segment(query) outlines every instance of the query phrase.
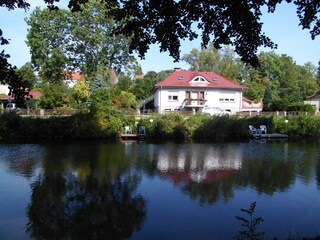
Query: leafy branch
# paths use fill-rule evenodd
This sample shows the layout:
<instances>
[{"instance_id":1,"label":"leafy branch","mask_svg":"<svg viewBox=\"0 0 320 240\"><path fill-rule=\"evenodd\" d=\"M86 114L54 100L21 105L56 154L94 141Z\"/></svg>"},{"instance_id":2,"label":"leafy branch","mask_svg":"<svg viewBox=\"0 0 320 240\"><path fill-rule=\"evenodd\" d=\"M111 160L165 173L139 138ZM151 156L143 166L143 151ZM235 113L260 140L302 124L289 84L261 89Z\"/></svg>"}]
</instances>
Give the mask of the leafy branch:
<instances>
[{"instance_id":1,"label":"leafy branch","mask_svg":"<svg viewBox=\"0 0 320 240\"><path fill-rule=\"evenodd\" d=\"M256 201L252 203L251 204L249 208L250 209L242 209L240 210L250 216L248 218L237 216L236 215L236 219L240 220L242 222L241 227L242 225L245 229L244 230L240 230L238 234L235 238L236 239L241 239L258 240L263 238L264 234L264 232L259 232L258 233L257 228L260 223L264 221L262 217L260 217L254 218L254 214L256 205Z\"/></svg>"}]
</instances>

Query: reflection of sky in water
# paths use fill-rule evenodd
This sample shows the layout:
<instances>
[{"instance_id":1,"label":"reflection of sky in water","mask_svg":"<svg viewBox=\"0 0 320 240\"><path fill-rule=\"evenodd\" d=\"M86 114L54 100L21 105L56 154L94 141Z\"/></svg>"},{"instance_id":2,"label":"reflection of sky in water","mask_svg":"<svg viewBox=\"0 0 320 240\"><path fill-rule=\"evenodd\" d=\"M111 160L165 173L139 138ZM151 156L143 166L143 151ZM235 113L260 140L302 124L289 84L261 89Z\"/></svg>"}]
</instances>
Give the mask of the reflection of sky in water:
<instances>
[{"instance_id":1,"label":"reflection of sky in water","mask_svg":"<svg viewBox=\"0 0 320 240\"><path fill-rule=\"evenodd\" d=\"M11 169L11 173L22 175L28 177L30 177L34 174L31 172L36 170L36 165L40 163L43 160L44 154L43 148L39 145L35 144L9 144L7 145L0 145L0 171L5 171L3 170L7 168Z\"/></svg>"}]
</instances>

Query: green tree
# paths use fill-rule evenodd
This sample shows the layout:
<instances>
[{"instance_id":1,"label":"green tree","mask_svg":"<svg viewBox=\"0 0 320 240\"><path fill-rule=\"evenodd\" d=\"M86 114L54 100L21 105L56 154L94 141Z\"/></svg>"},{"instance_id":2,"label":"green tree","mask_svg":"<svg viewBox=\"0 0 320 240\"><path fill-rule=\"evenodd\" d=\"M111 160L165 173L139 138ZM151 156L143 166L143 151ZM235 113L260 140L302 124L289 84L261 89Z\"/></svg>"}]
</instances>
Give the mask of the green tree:
<instances>
[{"instance_id":1,"label":"green tree","mask_svg":"<svg viewBox=\"0 0 320 240\"><path fill-rule=\"evenodd\" d=\"M263 110L265 111L269 111L271 110L272 102L273 98L272 93L270 82L268 82L266 87L265 90L264 96L263 99Z\"/></svg>"},{"instance_id":2,"label":"green tree","mask_svg":"<svg viewBox=\"0 0 320 240\"><path fill-rule=\"evenodd\" d=\"M15 100L21 104L23 104L25 100L25 96L27 95L27 89L30 87L28 82L23 80L17 73L16 71L16 67L12 66L8 61L8 60L10 56L3 51L0 52L0 83L3 84L8 84L10 92L9 93ZM4 45L8 44L8 41L2 37L2 32L0 28L0 45Z\"/></svg>"},{"instance_id":3,"label":"green tree","mask_svg":"<svg viewBox=\"0 0 320 240\"><path fill-rule=\"evenodd\" d=\"M234 50L225 45L223 49L217 50L212 44L207 47L200 50L196 49L192 49L189 53L184 55L182 59L184 61L190 65L189 70L194 71L199 71L210 72L214 71L227 78L235 81L239 79L239 76L241 67L239 66L240 62L237 59Z\"/></svg>"},{"instance_id":4,"label":"green tree","mask_svg":"<svg viewBox=\"0 0 320 240\"><path fill-rule=\"evenodd\" d=\"M33 65L40 73L41 78L46 82L60 84L63 80L65 71L70 65L67 56L71 54L68 50L68 44L70 41L70 35L68 30L69 14L67 10L51 11L48 9L41 10L38 6L25 21L29 27L27 37L27 44L30 48L31 56L31 61Z\"/></svg>"},{"instance_id":5,"label":"green tree","mask_svg":"<svg viewBox=\"0 0 320 240\"><path fill-rule=\"evenodd\" d=\"M158 73L154 71L150 71L146 73L144 77L141 79L136 79L130 91L135 95L138 100L146 99L152 95L152 91L155 84L163 80L169 76L172 72L172 70L163 70Z\"/></svg>"},{"instance_id":6,"label":"green tree","mask_svg":"<svg viewBox=\"0 0 320 240\"><path fill-rule=\"evenodd\" d=\"M110 93L113 105L121 109L136 109L137 105L136 96L132 93L124 91L121 91L118 87L114 87Z\"/></svg>"},{"instance_id":7,"label":"green tree","mask_svg":"<svg viewBox=\"0 0 320 240\"><path fill-rule=\"evenodd\" d=\"M211 40L216 48L220 48L223 45L229 45L234 46L236 52L244 62L258 65L258 59L256 55L259 46L272 47L277 47L262 31L262 25L261 18L262 14L261 9L267 7L269 13L273 13L277 5L285 1L282 0L276 1L232 1L214 2L205 0L155 1L110 1L104 0L101 5L107 4L107 6L111 11L106 18L113 17L122 23L117 28L116 34L123 34L131 39L129 49L138 51L140 56L143 57L151 44L159 43L161 51L168 51L175 60L179 60L180 56L180 49L181 41L186 39L193 40L199 35L192 27L195 23L200 31L202 31L202 45L206 47ZM300 25L303 29L309 29L312 39L319 35L320 18L318 14L320 7L317 1L287 1L296 6ZM16 8L20 8L25 10L29 9L30 5L27 0L2 0L0 6L12 10ZM85 4L90 0L85 0L79 1L69 0L69 6L73 12L87 9ZM56 9L56 0L44 0L50 9ZM0 41L1 45L7 40L3 38L0 29ZM1 61L8 59L4 55L0 55ZM0 71L8 69L5 65Z\"/></svg>"},{"instance_id":8,"label":"green tree","mask_svg":"<svg viewBox=\"0 0 320 240\"><path fill-rule=\"evenodd\" d=\"M108 90L111 85L109 78L106 71L103 70L103 68L100 68L100 70L96 75L94 79L90 82L90 94L98 90Z\"/></svg>"},{"instance_id":9,"label":"green tree","mask_svg":"<svg viewBox=\"0 0 320 240\"><path fill-rule=\"evenodd\" d=\"M249 65L244 64L240 64L240 72L239 79L241 83L242 84L248 87L244 92L244 96L245 96L251 100L258 102L259 101L263 98L268 79L264 77L261 77L259 70Z\"/></svg>"},{"instance_id":10,"label":"green tree","mask_svg":"<svg viewBox=\"0 0 320 240\"><path fill-rule=\"evenodd\" d=\"M299 85L300 89L303 100L310 96L319 90L320 85L317 81L317 67L310 62L306 62L303 66L297 66Z\"/></svg>"},{"instance_id":11,"label":"green tree","mask_svg":"<svg viewBox=\"0 0 320 240\"><path fill-rule=\"evenodd\" d=\"M133 81L129 76L125 75L121 75L119 78L119 80L118 84L117 84L120 90L127 91L129 90L130 91L131 86L132 88L133 82Z\"/></svg>"},{"instance_id":12,"label":"green tree","mask_svg":"<svg viewBox=\"0 0 320 240\"><path fill-rule=\"evenodd\" d=\"M27 44L31 48L32 62L41 72L41 74L47 81L57 83L62 80L66 74L66 70L79 70L86 75L89 80L95 78L97 73L101 67L109 70L115 70L116 73L125 72L133 73L140 69L134 57L129 52L128 48L129 44L129 40L123 36L114 34L115 27L119 24L110 17L108 4L97 0L91 0L83 5L83 11L74 13L66 10L58 10L52 11L45 9L36 8L31 15L26 21L29 26L27 38Z\"/></svg>"},{"instance_id":13,"label":"green tree","mask_svg":"<svg viewBox=\"0 0 320 240\"><path fill-rule=\"evenodd\" d=\"M39 103L42 108L47 109L53 109L67 107L69 106L71 100L70 97L69 90L65 84L47 84L43 89L43 94L39 100Z\"/></svg>"},{"instance_id":14,"label":"green tree","mask_svg":"<svg viewBox=\"0 0 320 240\"><path fill-rule=\"evenodd\" d=\"M83 80L81 80L77 82L77 83L71 91L72 96L76 103L78 109L79 108L83 108L87 107L84 105L88 102L89 96L89 87L87 83Z\"/></svg>"},{"instance_id":15,"label":"green tree","mask_svg":"<svg viewBox=\"0 0 320 240\"><path fill-rule=\"evenodd\" d=\"M113 36L122 34L131 40L129 42L129 52L135 50L143 57L151 44L159 43L161 51L168 51L175 60L179 60L180 56L180 49L181 41L186 39L193 40L199 35L193 28L194 24L197 24L197 28L201 31L202 41L202 46L207 46L212 41L214 47L218 49L224 45L234 46L236 53L240 56L242 61L254 65L258 65L258 58L256 54L259 46L271 47L277 47L262 31L262 25L261 18L262 14L261 9L267 7L269 13L273 13L277 5L285 1L282 0L276 1L229 1L215 2L204 0L182 0L176 1L172 0L164 1L112 1L102 0L100 6L106 6L110 11L106 14L105 19L114 19L120 24L115 27ZM296 6L300 25L303 29L309 29L312 39L319 35L320 18L318 14L320 6L316 0L311 1L287 1ZM21 88L21 83L17 80L13 80L14 85L11 80L15 79L14 72L11 65L8 61L9 56L2 51L0 55L0 70L1 76L8 75L1 81L11 84L14 90ZM30 6L27 0L4 0L0 2L0 7L4 7L10 10L17 8L28 10ZM84 11L87 7L86 3L90 2L90 0L85 0L79 1L69 0L69 6L73 12ZM57 9L55 0L44 0L50 9ZM8 44L8 41L2 36L2 32L0 29L0 45ZM38 35L45 39L47 36L46 31L41 34L41 30ZM69 41L71 34L63 38L66 41L73 44L73 41ZM63 26L69 26L72 21L67 21ZM38 49L46 51L39 43ZM90 65L84 68L86 70L91 69ZM73 59L78 60L79 56ZM66 53L65 49L61 52Z\"/></svg>"},{"instance_id":16,"label":"green tree","mask_svg":"<svg viewBox=\"0 0 320 240\"><path fill-rule=\"evenodd\" d=\"M207 48L204 48L199 51L199 50L195 48L190 51L190 53L184 55L182 59L184 61L188 64L190 65L189 71L207 71L209 72L218 70L218 63L220 60L220 55L217 49L211 45Z\"/></svg>"},{"instance_id":17,"label":"green tree","mask_svg":"<svg viewBox=\"0 0 320 240\"><path fill-rule=\"evenodd\" d=\"M72 14L71 29L71 36L73 44L70 46L73 53L75 64L89 77L94 76L100 66L103 66L108 69L114 69L116 73L133 70L137 68L137 63L134 57L129 52L128 46L130 44L128 39L122 35L115 35L114 30L119 24L118 22L114 21L110 15L110 7L108 3L97 0L91 0L81 6L83 10Z\"/></svg>"},{"instance_id":18,"label":"green tree","mask_svg":"<svg viewBox=\"0 0 320 240\"><path fill-rule=\"evenodd\" d=\"M28 82L29 84L29 89L32 89L36 83L37 79L37 78L33 70L32 64L29 62L28 62L20 68L15 70L17 71L16 72L23 80Z\"/></svg>"}]
</instances>

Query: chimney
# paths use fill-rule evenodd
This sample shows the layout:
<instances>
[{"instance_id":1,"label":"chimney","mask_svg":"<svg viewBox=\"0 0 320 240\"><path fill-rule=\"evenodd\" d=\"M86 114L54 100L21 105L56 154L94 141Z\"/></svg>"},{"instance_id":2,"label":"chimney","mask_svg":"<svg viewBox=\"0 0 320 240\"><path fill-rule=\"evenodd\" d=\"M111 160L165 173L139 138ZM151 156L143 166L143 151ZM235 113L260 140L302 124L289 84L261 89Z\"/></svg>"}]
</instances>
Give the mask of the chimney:
<instances>
[{"instance_id":1,"label":"chimney","mask_svg":"<svg viewBox=\"0 0 320 240\"><path fill-rule=\"evenodd\" d=\"M174 71L181 71L181 68L180 67L176 67L175 66Z\"/></svg>"}]
</instances>

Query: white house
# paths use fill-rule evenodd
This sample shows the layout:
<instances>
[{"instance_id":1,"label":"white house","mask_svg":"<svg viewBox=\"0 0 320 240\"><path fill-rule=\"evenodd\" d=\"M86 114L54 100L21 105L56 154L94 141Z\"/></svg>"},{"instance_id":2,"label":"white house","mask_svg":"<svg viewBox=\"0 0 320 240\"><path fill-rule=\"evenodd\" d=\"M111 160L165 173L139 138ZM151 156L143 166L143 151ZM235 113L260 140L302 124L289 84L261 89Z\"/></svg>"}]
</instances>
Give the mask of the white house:
<instances>
[{"instance_id":1,"label":"white house","mask_svg":"<svg viewBox=\"0 0 320 240\"><path fill-rule=\"evenodd\" d=\"M164 80L155 85L154 101L155 111L159 114L172 111L182 111L199 112L204 106L217 107L229 111L232 113L240 112L242 109L242 92L246 87L231 81L213 72L199 72L185 71L177 69Z\"/></svg>"},{"instance_id":2,"label":"white house","mask_svg":"<svg viewBox=\"0 0 320 240\"><path fill-rule=\"evenodd\" d=\"M9 86L7 85L0 85L0 94L3 94L8 95L10 90L9 91Z\"/></svg>"},{"instance_id":3,"label":"white house","mask_svg":"<svg viewBox=\"0 0 320 240\"><path fill-rule=\"evenodd\" d=\"M77 72L72 72L72 73L67 75L66 79L64 81L67 85L69 88L73 88L77 83L78 81L82 80L82 76L83 77L81 73Z\"/></svg>"},{"instance_id":4,"label":"white house","mask_svg":"<svg viewBox=\"0 0 320 240\"><path fill-rule=\"evenodd\" d=\"M320 110L320 91L317 92L311 96L306 99L308 100L304 101L305 104L309 104L313 106L316 112L319 112Z\"/></svg>"}]
</instances>

